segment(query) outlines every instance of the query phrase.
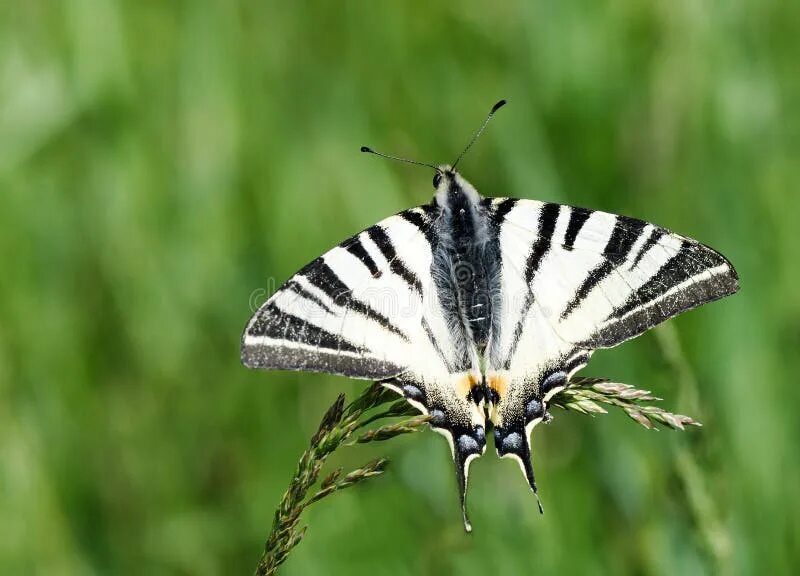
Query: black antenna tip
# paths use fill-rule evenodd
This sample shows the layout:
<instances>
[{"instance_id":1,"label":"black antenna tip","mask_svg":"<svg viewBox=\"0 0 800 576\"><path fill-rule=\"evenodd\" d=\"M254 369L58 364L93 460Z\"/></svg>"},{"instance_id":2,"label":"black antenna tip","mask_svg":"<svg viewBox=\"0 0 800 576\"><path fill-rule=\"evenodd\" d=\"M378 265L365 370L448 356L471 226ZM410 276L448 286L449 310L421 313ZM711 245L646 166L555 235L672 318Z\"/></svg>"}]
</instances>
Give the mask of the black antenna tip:
<instances>
[{"instance_id":1,"label":"black antenna tip","mask_svg":"<svg viewBox=\"0 0 800 576\"><path fill-rule=\"evenodd\" d=\"M360 149L361 152L368 153L373 153L373 150L370 148L366 146L362 146Z\"/></svg>"},{"instance_id":2,"label":"black antenna tip","mask_svg":"<svg viewBox=\"0 0 800 576\"><path fill-rule=\"evenodd\" d=\"M492 107L492 108L490 113L493 114L508 102L504 99L503 99L499 101Z\"/></svg>"}]
</instances>

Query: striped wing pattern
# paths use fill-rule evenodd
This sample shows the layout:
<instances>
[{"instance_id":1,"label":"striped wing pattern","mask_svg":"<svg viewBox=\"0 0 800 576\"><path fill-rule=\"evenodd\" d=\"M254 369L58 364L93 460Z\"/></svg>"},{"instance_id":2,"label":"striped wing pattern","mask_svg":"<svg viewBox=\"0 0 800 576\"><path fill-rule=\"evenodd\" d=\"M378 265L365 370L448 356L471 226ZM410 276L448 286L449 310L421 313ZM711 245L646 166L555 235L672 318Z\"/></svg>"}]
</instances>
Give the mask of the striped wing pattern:
<instances>
[{"instance_id":1,"label":"striped wing pattern","mask_svg":"<svg viewBox=\"0 0 800 576\"><path fill-rule=\"evenodd\" d=\"M525 420L525 404L533 395L552 396L558 387L541 390L542 383L566 384L565 378L550 378L555 374L564 373L567 377L584 365L594 349L615 346L682 312L738 291L738 276L725 257L705 245L644 221L597 211L529 200L492 199L492 213L500 229L502 288L500 328L493 336L488 353L488 377L500 377L505 396L495 411L494 420L507 425L509 420Z\"/></svg>"},{"instance_id":2,"label":"striped wing pattern","mask_svg":"<svg viewBox=\"0 0 800 576\"><path fill-rule=\"evenodd\" d=\"M413 406L431 417L430 425L448 440L456 469L465 527L470 527L465 508L466 488L470 461L485 451L485 419L483 407L470 399L471 388L481 383L481 373L468 344L444 315L444 307L430 274L438 238L435 227L436 211L430 206L422 206L392 216L340 244L299 271L262 305L249 322L242 337L241 358L246 367L313 371L377 380L405 397Z\"/></svg>"},{"instance_id":3,"label":"striped wing pattern","mask_svg":"<svg viewBox=\"0 0 800 576\"><path fill-rule=\"evenodd\" d=\"M353 236L304 267L276 291L251 318L242 337L241 358L247 367L322 372L381 381L431 418L431 426L448 439L456 467L465 526L469 530L465 504L469 463L485 451L485 408L492 423L498 455L516 457L531 487L536 492L529 443L532 428L547 416L546 403L584 366L595 349L613 347L680 313L738 291L738 276L726 258L703 244L641 220L558 204L506 198L480 199L480 218L488 218L485 236L479 237L491 262L477 261L488 271L489 294L466 290L491 312L488 339L484 349L469 329L476 302L461 302L452 293L453 231L441 223L441 209L434 203L401 212Z\"/></svg>"},{"instance_id":4,"label":"striped wing pattern","mask_svg":"<svg viewBox=\"0 0 800 576\"><path fill-rule=\"evenodd\" d=\"M264 303L248 323L242 339L241 355L243 364L252 368L299 370L337 374L355 378L379 380L406 397L411 404L432 417L431 424L446 435L452 447L464 434L471 435L476 426L484 428L483 409L466 399L471 387L482 379L464 341L459 341L442 312L443 308L431 277L431 266L437 239L434 224L435 214L429 205L402 212L386 219L342 243L306 266L291 278ZM481 453L485 444L481 438L465 438L461 441Z\"/></svg>"},{"instance_id":5,"label":"striped wing pattern","mask_svg":"<svg viewBox=\"0 0 800 576\"><path fill-rule=\"evenodd\" d=\"M350 238L307 265L280 287L258 310L247 325L242 340L242 361L247 367L324 372L366 379L383 379L396 376L410 369L440 376L455 359L444 354L442 343L448 342L447 327L436 313L436 294L424 288L422 279L428 276L432 257L431 246L424 232L431 229L427 214L423 208L415 208L388 218Z\"/></svg>"}]
</instances>

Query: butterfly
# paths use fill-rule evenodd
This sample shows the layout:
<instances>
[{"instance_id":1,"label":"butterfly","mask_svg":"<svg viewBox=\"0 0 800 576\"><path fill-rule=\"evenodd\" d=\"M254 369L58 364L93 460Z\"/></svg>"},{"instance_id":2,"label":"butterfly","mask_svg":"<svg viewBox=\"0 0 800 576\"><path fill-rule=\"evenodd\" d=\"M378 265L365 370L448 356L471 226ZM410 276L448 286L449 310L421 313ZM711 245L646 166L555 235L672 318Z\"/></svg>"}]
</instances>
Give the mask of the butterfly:
<instances>
[{"instance_id":1,"label":"butterfly","mask_svg":"<svg viewBox=\"0 0 800 576\"><path fill-rule=\"evenodd\" d=\"M430 426L447 438L455 465L464 526L472 531L465 507L469 464L486 451L486 429L492 431L498 456L516 460L539 503L529 441L534 426L549 419L548 402L586 365L595 350L616 346L685 311L737 292L739 278L728 259L701 243L642 220L584 208L525 199L482 197L455 167L505 101L497 103L454 164L434 166L377 153L366 147L362 151L433 168L433 201L391 216L351 237L305 266L284 284L252 315L241 340L241 359L245 367L322 372L378 381L430 417Z\"/></svg>"}]
</instances>

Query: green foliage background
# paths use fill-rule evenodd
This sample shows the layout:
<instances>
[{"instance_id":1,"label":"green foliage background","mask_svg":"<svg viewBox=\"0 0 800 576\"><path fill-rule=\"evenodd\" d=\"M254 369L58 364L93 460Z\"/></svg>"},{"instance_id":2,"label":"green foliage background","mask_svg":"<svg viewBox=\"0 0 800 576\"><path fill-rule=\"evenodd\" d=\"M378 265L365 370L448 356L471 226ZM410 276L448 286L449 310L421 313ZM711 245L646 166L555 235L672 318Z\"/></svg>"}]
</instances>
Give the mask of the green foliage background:
<instances>
[{"instance_id":1,"label":"green foliage background","mask_svg":"<svg viewBox=\"0 0 800 576\"><path fill-rule=\"evenodd\" d=\"M706 242L728 255L742 276L740 294L690 313L618 350L599 352L585 372L653 389L673 409L700 417L706 427L684 433L645 431L618 414L594 419L558 412L552 425L534 435L536 467L546 514L542 518L514 463L488 455L473 466L470 499L474 534L463 534L447 445L431 432L345 452L338 461L351 466L385 453L394 461L387 475L318 505L307 518L311 530L282 570L288 574L613 574L789 573L800 562L800 421L797 417L800 364L800 244L797 237L800 121L800 4L773 0L642 2L437 2L117 2L110 0L40 0L0 5L0 572L4 574L242 574L253 570L280 496L322 413L340 391L359 391L365 384L327 376L250 372L239 366L237 345L252 304L325 249L385 216L431 198L430 172L358 154L360 144L426 161L450 162L496 99L510 100L461 168L482 193L566 202L646 218Z\"/></svg>"}]
</instances>

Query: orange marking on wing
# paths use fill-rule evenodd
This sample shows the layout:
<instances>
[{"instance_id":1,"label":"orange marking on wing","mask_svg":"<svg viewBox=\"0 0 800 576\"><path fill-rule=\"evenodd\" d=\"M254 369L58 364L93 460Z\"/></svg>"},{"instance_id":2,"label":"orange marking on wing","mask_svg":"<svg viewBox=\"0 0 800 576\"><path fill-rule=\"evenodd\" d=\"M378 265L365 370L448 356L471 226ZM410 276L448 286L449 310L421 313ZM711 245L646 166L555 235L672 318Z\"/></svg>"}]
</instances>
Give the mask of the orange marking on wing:
<instances>
[{"instance_id":1,"label":"orange marking on wing","mask_svg":"<svg viewBox=\"0 0 800 576\"><path fill-rule=\"evenodd\" d=\"M466 398L472 388L480 384L480 379L473 373L467 373L458 376L455 385L458 392L459 396Z\"/></svg>"},{"instance_id":2,"label":"orange marking on wing","mask_svg":"<svg viewBox=\"0 0 800 576\"><path fill-rule=\"evenodd\" d=\"M505 396L508 388L508 380L505 374L495 373L487 376L488 386L495 391L501 398Z\"/></svg>"}]
</instances>

